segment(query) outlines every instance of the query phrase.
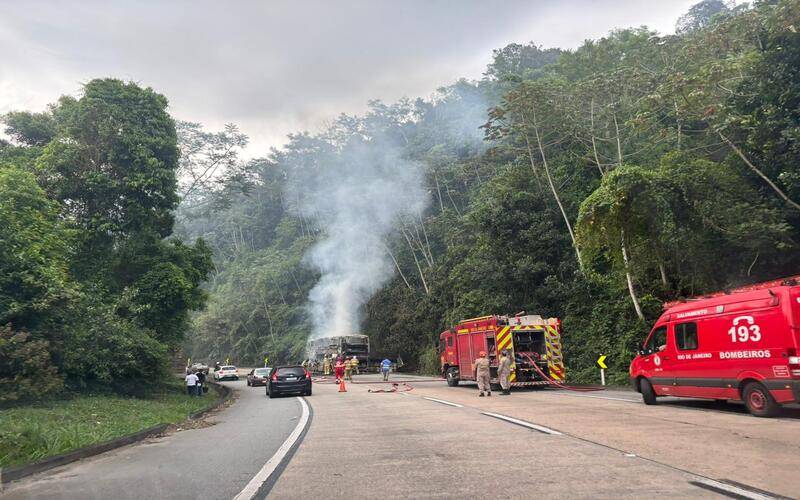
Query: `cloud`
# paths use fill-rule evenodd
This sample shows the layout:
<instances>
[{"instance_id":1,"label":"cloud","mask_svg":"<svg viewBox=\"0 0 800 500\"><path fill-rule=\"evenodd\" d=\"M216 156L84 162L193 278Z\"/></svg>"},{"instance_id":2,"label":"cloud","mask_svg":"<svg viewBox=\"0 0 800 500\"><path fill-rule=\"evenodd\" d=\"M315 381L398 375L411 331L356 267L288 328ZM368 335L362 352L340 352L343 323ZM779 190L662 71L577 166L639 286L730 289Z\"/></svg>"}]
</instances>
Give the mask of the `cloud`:
<instances>
[{"instance_id":1,"label":"cloud","mask_svg":"<svg viewBox=\"0 0 800 500\"><path fill-rule=\"evenodd\" d=\"M478 78L491 58L491 50L512 42L535 41L546 46L577 47L583 39L600 37L613 28L646 25L661 31L671 31L678 16L687 10L695 0L563 0L559 1L485 0L444 1L440 0L374 1L363 0L319 1L222 2L209 0L187 2L96 0L69 2L49 1L0 3L0 112L16 109L40 109L63 93L76 94L82 83L96 77L112 76L137 81L168 96L174 116L216 127L234 121L252 138L249 155L262 155L269 146L278 146L289 131L314 130L340 112L356 113L364 110L368 99L378 98L390 101L403 96L425 96L460 77Z\"/></svg>"}]
</instances>

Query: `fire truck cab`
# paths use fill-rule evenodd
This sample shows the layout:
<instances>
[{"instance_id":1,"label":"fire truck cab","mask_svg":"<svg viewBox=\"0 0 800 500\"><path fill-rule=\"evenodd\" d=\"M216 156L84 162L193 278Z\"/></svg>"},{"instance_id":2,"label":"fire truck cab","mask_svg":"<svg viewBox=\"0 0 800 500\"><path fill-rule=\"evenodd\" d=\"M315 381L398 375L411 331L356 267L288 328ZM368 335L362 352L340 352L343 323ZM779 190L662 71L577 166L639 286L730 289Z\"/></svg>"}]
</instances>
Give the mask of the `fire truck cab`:
<instances>
[{"instance_id":1,"label":"fire truck cab","mask_svg":"<svg viewBox=\"0 0 800 500\"><path fill-rule=\"evenodd\" d=\"M695 397L722 400L743 400L751 414L764 417L773 416L779 411L779 404L800 402L800 358L798 349L800 342L800 276L712 294L701 298L665 304L665 311L656 323L630 366L630 379L634 389L641 393L646 404L655 404L658 396Z\"/></svg>"},{"instance_id":2,"label":"fire truck cab","mask_svg":"<svg viewBox=\"0 0 800 500\"><path fill-rule=\"evenodd\" d=\"M532 315L510 317L506 316L490 315L462 321L452 328L440 333L439 350L441 369L441 376L446 379L449 386L457 386L461 380L475 380L474 363L481 351L485 351L489 359L492 383L498 383L497 374L498 361L502 350L508 350L515 368L510 378L511 386L545 385L551 382L547 378L556 381L563 381L565 372L561 350L561 321L555 318L544 319L540 316Z\"/></svg>"}]
</instances>

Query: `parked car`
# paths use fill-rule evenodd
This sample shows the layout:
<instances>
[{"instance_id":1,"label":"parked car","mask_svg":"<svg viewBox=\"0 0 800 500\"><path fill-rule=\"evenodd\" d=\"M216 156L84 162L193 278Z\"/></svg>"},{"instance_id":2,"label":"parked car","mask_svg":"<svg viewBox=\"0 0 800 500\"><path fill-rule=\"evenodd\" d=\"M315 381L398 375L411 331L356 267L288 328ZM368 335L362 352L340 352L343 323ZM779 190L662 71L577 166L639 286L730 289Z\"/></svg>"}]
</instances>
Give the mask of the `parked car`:
<instances>
[{"instance_id":1,"label":"parked car","mask_svg":"<svg viewBox=\"0 0 800 500\"><path fill-rule=\"evenodd\" d=\"M294 393L309 396L312 394L312 382L310 373L302 366L298 365L280 366L273 369L270 373L269 381L266 387L266 396L273 398L281 394Z\"/></svg>"},{"instance_id":2,"label":"parked car","mask_svg":"<svg viewBox=\"0 0 800 500\"><path fill-rule=\"evenodd\" d=\"M671 396L743 401L751 414L762 418L778 414L779 405L800 402L800 308L800 276L717 293L700 298L668 304L630 367L630 378L634 389L641 393L645 404L655 404L658 396Z\"/></svg>"},{"instance_id":3,"label":"parked car","mask_svg":"<svg viewBox=\"0 0 800 500\"><path fill-rule=\"evenodd\" d=\"M247 376L247 385L252 387L259 386L266 386L271 368L269 367L264 368L257 368L249 372Z\"/></svg>"},{"instance_id":4,"label":"parked car","mask_svg":"<svg viewBox=\"0 0 800 500\"><path fill-rule=\"evenodd\" d=\"M237 366L227 365L226 366L222 366L214 372L214 380L220 381L230 379L239 380L238 371Z\"/></svg>"}]
</instances>

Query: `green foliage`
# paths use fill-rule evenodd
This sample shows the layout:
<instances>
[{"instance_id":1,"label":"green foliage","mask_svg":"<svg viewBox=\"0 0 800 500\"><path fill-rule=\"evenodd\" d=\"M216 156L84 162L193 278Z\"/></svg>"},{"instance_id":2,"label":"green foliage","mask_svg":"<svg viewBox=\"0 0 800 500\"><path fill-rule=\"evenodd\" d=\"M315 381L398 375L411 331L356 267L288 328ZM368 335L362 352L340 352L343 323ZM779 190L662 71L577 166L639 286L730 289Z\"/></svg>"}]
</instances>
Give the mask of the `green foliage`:
<instances>
[{"instance_id":1,"label":"green foliage","mask_svg":"<svg viewBox=\"0 0 800 500\"><path fill-rule=\"evenodd\" d=\"M13 331L9 325L4 326L0 325L0 404L12 402L24 399L36 399L49 395L61 388L63 382L51 360L48 341L32 339L29 333L22 331Z\"/></svg>"},{"instance_id":2,"label":"green foliage","mask_svg":"<svg viewBox=\"0 0 800 500\"><path fill-rule=\"evenodd\" d=\"M66 231L58 219L58 206L48 199L44 192L37 184L33 175L17 168L0 166L0 324L11 323L20 328L30 328L41 322L68 293L67 275L70 232Z\"/></svg>"},{"instance_id":3,"label":"green foliage","mask_svg":"<svg viewBox=\"0 0 800 500\"><path fill-rule=\"evenodd\" d=\"M89 81L78 98L64 96L45 113L11 112L3 117L8 132L17 144L0 143L0 323L28 331L14 341L32 355L31 363L59 383L63 379L70 388L109 387L128 394L141 390L142 381L152 380L165 370L170 353L176 349L188 327L189 312L203 307L207 294L200 288L212 268L211 249L200 239L192 246L172 238L173 210L178 204L177 183L178 153L175 123L166 111L167 99L151 89L114 79L101 79ZM52 390L51 384L32 384L27 371L14 388L14 398L37 398ZM51 366L42 367L44 353Z\"/></svg>"},{"instance_id":4,"label":"green foliage","mask_svg":"<svg viewBox=\"0 0 800 500\"><path fill-rule=\"evenodd\" d=\"M131 398L114 395L100 394L76 395L68 399L57 399L32 405L0 410L0 467L36 462L44 458L131 434L162 423L176 423L184 420L192 413L208 405L210 398L199 398L186 395L180 380L153 389L141 398Z\"/></svg>"},{"instance_id":5,"label":"green foliage","mask_svg":"<svg viewBox=\"0 0 800 500\"><path fill-rule=\"evenodd\" d=\"M683 18L681 33L663 37L645 27L619 30L567 52L515 43L497 51L481 82L458 81L427 100L373 101L363 117L342 116L321 134L293 134L284 148L259 161L238 164L235 171L254 181L248 191L216 185L194 195L224 210L204 209L200 202L179 207L179 234L189 237L203 236L214 251L214 272L208 285L209 307L194 316L194 333L186 346L195 358L213 357L255 362L266 353L280 360L299 360L310 328L304 309L307 294L317 278L302 259L321 231L295 209L303 187L285 185L297 170L308 176L326 165L352 136L423 165L431 204L417 219L397 221L398 230L385 241L385 250L398 275L364 306L362 331L370 336L375 354L401 357L410 365L429 372L437 363L434 346L441 331L467 316L520 312L563 318L568 380L596 382L595 359L600 352L609 356L611 381L624 383L629 362L664 301L798 272L800 254L795 250L800 230L798 174L798 2L782 0L729 9L714 1L702 1Z\"/></svg>"}]
</instances>

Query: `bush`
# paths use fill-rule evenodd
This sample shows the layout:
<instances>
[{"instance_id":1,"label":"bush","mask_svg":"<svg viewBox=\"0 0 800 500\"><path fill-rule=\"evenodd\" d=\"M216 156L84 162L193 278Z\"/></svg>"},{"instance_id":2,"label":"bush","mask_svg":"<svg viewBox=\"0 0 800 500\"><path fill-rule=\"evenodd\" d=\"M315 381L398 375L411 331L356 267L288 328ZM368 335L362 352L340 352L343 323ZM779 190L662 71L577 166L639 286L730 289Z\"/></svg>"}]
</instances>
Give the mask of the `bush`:
<instances>
[{"instance_id":1,"label":"bush","mask_svg":"<svg viewBox=\"0 0 800 500\"><path fill-rule=\"evenodd\" d=\"M42 340L33 340L28 332L12 330L10 325L0 326L0 404L26 399L40 398L62 388L63 382L52 362L49 350L49 342Z\"/></svg>"},{"instance_id":2,"label":"bush","mask_svg":"<svg viewBox=\"0 0 800 500\"><path fill-rule=\"evenodd\" d=\"M162 379L163 373L167 365L168 347L154 338L152 331L142 328L130 320L119 318L108 306L100 306L99 309L90 309L87 317L75 322L66 338L63 352L64 360L64 371L69 385L77 389L103 387L126 394L136 394L142 389L142 385Z\"/></svg>"}]
</instances>

